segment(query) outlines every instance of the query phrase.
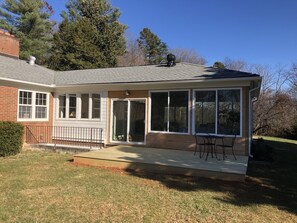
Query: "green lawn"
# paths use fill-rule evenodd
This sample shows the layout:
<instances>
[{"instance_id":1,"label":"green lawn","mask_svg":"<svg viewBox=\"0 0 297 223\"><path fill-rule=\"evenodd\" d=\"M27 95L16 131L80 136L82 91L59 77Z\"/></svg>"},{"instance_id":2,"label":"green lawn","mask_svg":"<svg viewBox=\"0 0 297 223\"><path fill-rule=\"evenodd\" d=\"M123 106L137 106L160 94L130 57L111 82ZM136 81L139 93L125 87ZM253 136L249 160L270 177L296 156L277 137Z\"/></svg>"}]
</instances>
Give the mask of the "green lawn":
<instances>
[{"instance_id":1,"label":"green lawn","mask_svg":"<svg viewBox=\"0 0 297 223\"><path fill-rule=\"evenodd\" d=\"M28 151L15 156L0 159L0 222L153 222L297 222L297 142L270 138L265 142L273 148L274 163L251 163L249 166L247 182L243 183L217 181L200 178L196 179L150 174L128 173L114 170L80 166L76 166L71 163L72 156L68 154L62 154L46 152Z\"/></svg>"}]
</instances>

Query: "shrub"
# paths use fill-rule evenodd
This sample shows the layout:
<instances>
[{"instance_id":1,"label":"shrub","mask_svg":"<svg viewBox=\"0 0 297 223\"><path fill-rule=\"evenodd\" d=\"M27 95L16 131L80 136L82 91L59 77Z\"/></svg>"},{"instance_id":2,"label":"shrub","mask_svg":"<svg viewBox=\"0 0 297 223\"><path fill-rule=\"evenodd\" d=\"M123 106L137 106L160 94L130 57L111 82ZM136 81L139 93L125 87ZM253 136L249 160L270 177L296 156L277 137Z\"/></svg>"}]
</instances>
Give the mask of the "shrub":
<instances>
[{"instance_id":1,"label":"shrub","mask_svg":"<svg viewBox=\"0 0 297 223\"><path fill-rule=\"evenodd\" d=\"M5 156L14 155L20 152L22 147L23 139L23 133L24 129L22 124L14 122L0 122L0 156Z\"/></svg>"}]
</instances>

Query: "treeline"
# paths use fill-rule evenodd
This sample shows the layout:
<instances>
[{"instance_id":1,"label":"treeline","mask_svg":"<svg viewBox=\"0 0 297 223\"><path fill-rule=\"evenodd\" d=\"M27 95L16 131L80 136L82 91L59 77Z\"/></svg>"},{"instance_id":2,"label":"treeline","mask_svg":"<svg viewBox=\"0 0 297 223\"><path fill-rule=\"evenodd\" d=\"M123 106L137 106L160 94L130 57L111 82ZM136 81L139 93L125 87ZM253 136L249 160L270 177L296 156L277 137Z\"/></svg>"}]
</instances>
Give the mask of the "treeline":
<instances>
[{"instance_id":1,"label":"treeline","mask_svg":"<svg viewBox=\"0 0 297 223\"><path fill-rule=\"evenodd\" d=\"M163 61L169 51L167 44L161 41L161 39L148 28L144 28L136 38L125 35L128 26L119 22L120 13L119 9L112 7L111 3L107 0L69 0L66 6L66 11L61 12L62 20L58 25L55 21L51 20L54 10L45 0L4 0L0 7L0 28L5 30L16 36L20 39L20 58L26 60L31 55L35 56L38 64L44 65L56 70L72 70L121 66L130 66L150 64L158 64ZM176 54L178 60L181 61L203 64L206 62L204 58L198 55L195 51L187 49L169 49Z\"/></svg>"}]
</instances>

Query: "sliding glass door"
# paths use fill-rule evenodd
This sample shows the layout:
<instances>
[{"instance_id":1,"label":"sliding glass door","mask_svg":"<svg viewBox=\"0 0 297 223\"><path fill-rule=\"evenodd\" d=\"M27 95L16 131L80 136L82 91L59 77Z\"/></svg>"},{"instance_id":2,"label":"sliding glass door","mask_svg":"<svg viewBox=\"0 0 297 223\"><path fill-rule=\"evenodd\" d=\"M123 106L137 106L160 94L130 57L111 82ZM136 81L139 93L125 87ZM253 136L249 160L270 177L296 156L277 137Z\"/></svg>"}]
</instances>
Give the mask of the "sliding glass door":
<instances>
[{"instance_id":1,"label":"sliding glass door","mask_svg":"<svg viewBox=\"0 0 297 223\"><path fill-rule=\"evenodd\" d=\"M143 99L132 99L130 100L113 100L112 103L112 138L111 138L113 142L140 143L145 143L145 119L146 105L145 107L146 101Z\"/></svg>"}]
</instances>

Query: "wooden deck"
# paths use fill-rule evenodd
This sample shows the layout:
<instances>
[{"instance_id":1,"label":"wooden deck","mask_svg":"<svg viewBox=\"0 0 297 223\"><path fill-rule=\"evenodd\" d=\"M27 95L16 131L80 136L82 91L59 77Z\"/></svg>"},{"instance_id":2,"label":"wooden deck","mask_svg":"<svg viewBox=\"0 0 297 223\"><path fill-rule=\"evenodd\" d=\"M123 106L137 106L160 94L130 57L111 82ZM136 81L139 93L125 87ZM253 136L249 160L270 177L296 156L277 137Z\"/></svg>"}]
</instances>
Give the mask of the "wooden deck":
<instances>
[{"instance_id":1,"label":"wooden deck","mask_svg":"<svg viewBox=\"0 0 297 223\"><path fill-rule=\"evenodd\" d=\"M233 156L229 155L225 160L222 160L222 155L218 154L219 160L210 156L206 162L205 157L201 159L199 158L199 154L194 157L193 152L176 150L141 147L129 146L115 146L113 147L105 148L100 150L81 153L74 155L74 163L84 165L109 167L116 168L139 171L144 171L167 174L173 174L191 176L195 176L234 181L244 181L247 169L248 157L246 156L238 156L236 161Z\"/></svg>"}]
</instances>

